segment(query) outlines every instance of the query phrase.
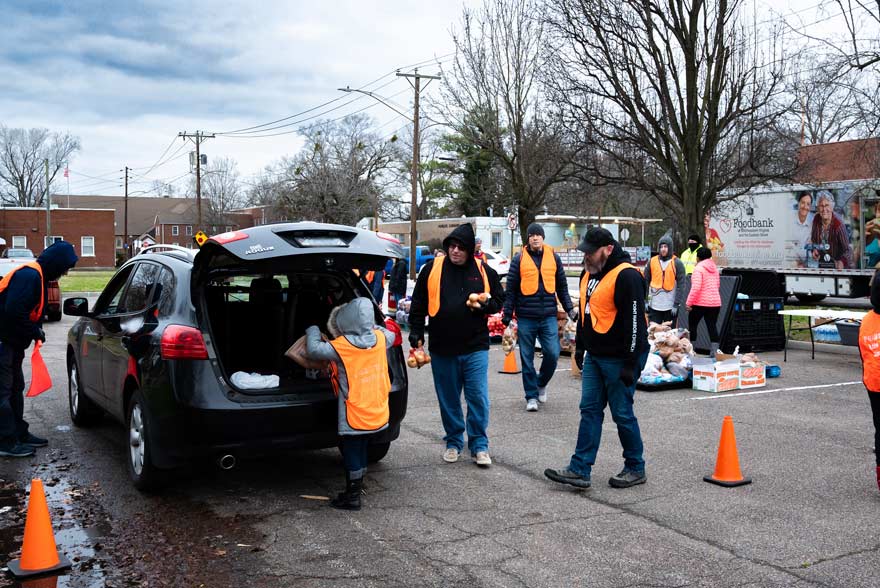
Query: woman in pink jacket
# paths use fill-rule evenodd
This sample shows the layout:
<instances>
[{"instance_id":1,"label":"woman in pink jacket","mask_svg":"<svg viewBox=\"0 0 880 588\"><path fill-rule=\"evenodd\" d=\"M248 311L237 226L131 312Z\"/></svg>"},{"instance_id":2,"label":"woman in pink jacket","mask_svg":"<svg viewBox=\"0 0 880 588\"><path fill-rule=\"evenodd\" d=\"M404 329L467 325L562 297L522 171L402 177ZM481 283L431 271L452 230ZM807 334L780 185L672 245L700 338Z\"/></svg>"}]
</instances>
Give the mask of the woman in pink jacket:
<instances>
[{"instance_id":1,"label":"woman in pink jacket","mask_svg":"<svg viewBox=\"0 0 880 588\"><path fill-rule=\"evenodd\" d=\"M717 266L711 258L712 254L710 249L704 247L697 250L698 262L691 277L691 287L686 302L686 306L688 313L688 325L692 340L696 340L697 329L701 320L705 318L711 344L710 357L714 358L719 346L719 337L716 325L721 306L720 287L720 278Z\"/></svg>"}]
</instances>

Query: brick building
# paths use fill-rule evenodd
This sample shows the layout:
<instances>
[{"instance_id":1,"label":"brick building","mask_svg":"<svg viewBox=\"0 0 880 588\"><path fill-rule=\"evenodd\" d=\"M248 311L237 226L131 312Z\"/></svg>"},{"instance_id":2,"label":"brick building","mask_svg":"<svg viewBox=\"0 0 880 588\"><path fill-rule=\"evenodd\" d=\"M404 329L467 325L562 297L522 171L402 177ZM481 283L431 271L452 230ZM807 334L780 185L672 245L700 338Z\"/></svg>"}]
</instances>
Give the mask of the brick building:
<instances>
[{"instance_id":1,"label":"brick building","mask_svg":"<svg viewBox=\"0 0 880 588\"><path fill-rule=\"evenodd\" d=\"M113 210L101 209L72 209L52 208L50 213L51 229L51 240L47 239L46 231L47 227L45 208L32 208L10 207L0 209L0 235L6 242L6 247L30 249L36 257L44 250L48 243L62 239L71 243L80 259L76 268L113 268L115 264L114 245Z\"/></svg>"}]
</instances>

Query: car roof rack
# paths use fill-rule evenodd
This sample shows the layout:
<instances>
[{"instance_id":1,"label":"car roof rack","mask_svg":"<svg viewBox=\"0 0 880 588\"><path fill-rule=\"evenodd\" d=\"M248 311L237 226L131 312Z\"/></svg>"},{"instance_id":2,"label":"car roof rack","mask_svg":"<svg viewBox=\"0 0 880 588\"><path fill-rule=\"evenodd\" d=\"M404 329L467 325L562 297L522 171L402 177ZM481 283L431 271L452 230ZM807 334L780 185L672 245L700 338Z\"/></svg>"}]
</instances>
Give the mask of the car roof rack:
<instances>
[{"instance_id":1,"label":"car roof rack","mask_svg":"<svg viewBox=\"0 0 880 588\"><path fill-rule=\"evenodd\" d=\"M191 249L176 245L160 244L148 246L141 249L138 255L143 255L149 253L155 253L184 254L183 256L189 261L193 261L194 257L197 252Z\"/></svg>"}]
</instances>

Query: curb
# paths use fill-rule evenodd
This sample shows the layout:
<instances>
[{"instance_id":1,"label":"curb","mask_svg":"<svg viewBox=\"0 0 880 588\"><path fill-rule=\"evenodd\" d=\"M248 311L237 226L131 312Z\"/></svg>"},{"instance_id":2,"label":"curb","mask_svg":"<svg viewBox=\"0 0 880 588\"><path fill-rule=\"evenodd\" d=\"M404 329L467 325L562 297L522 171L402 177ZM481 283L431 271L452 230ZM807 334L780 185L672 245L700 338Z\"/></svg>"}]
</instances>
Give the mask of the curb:
<instances>
[{"instance_id":1,"label":"curb","mask_svg":"<svg viewBox=\"0 0 880 588\"><path fill-rule=\"evenodd\" d=\"M846 355L859 356L859 347L845 345L822 343L817 342L815 345L816 352L829 353L839 355ZM786 343L789 349L802 350L810 351L811 347L809 342L790 340Z\"/></svg>"}]
</instances>

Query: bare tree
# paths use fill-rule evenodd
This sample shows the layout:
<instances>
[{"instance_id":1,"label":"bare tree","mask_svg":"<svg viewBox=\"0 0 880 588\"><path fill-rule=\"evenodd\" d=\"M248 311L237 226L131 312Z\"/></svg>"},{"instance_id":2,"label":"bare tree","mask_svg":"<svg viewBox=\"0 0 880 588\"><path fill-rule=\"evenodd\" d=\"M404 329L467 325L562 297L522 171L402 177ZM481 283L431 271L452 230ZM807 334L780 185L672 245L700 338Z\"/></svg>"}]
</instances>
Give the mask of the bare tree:
<instances>
[{"instance_id":1,"label":"bare tree","mask_svg":"<svg viewBox=\"0 0 880 588\"><path fill-rule=\"evenodd\" d=\"M699 231L705 215L719 200L730 199L769 179L792 174L795 164L793 148L776 129L784 107L776 104L781 76L770 59L761 65L749 38L737 23L740 0L665 0L547 0L549 28L556 46L551 71L554 100L564 108L571 131L599 152L590 169L599 179L650 193L682 220L687 230Z\"/></svg>"},{"instance_id":2,"label":"bare tree","mask_svg":"<svg viewBox=\"0 0 880 588\"><path fill-rule=\"evenodd\" d=\"M506 204L517 206L523 239L527 226L543 208L551 187L569 178L572 168L570 161L572 155L564 140L564 129L545 99L542 74L546 59L543 24L536 16L542 13L541 5L535 0L485 0L482 9L475 11L464 9L460 32L453 34L457 52L450 71L444 73L443 105L437 106L447 124L467 142L493 155L504 174L508 198Z\"/></svg>"},{"instance_id":3,"label":"bare tree","mask_svg":"<svg viewBox=\"0 0 880 588\"><path fill-rule=\"evenodd\" d=\"M81 148L79 138L66 133L51 132L47 129L39 128L27 129L9 128L0 123L0 197L5 205L28 207L43 206L46 187L45 159L49 161L49 178L50 184L62 167L67 163L70 156Z\"/></svg>"},{"instance_id":4,"label":"bare tree","mask_svg":"<svg viewBox=\"0 0 880 588\"><path fill-rule=\"evenodd\" d=\"M235 160L230 158L221 157L214 160L202 174L202 195L206 202L208 209L209 221L222 219L227 212L241 206L246 202L239 179L240 175Z\"/></svg>"},{"instance_id":5,"label":"bare tree","mask_svg":"<svg viewBox=\"0 0 880 588\"><path fill-rule=\"evenodd\" d=\"M829 42L829 46L837 50L849 68L862 71L872 68L876 70L880 67L880 0L833 0L830 4L837 7L842 13L847 28L847 43L843 45Z\"/></svg>"}]
</instances>

